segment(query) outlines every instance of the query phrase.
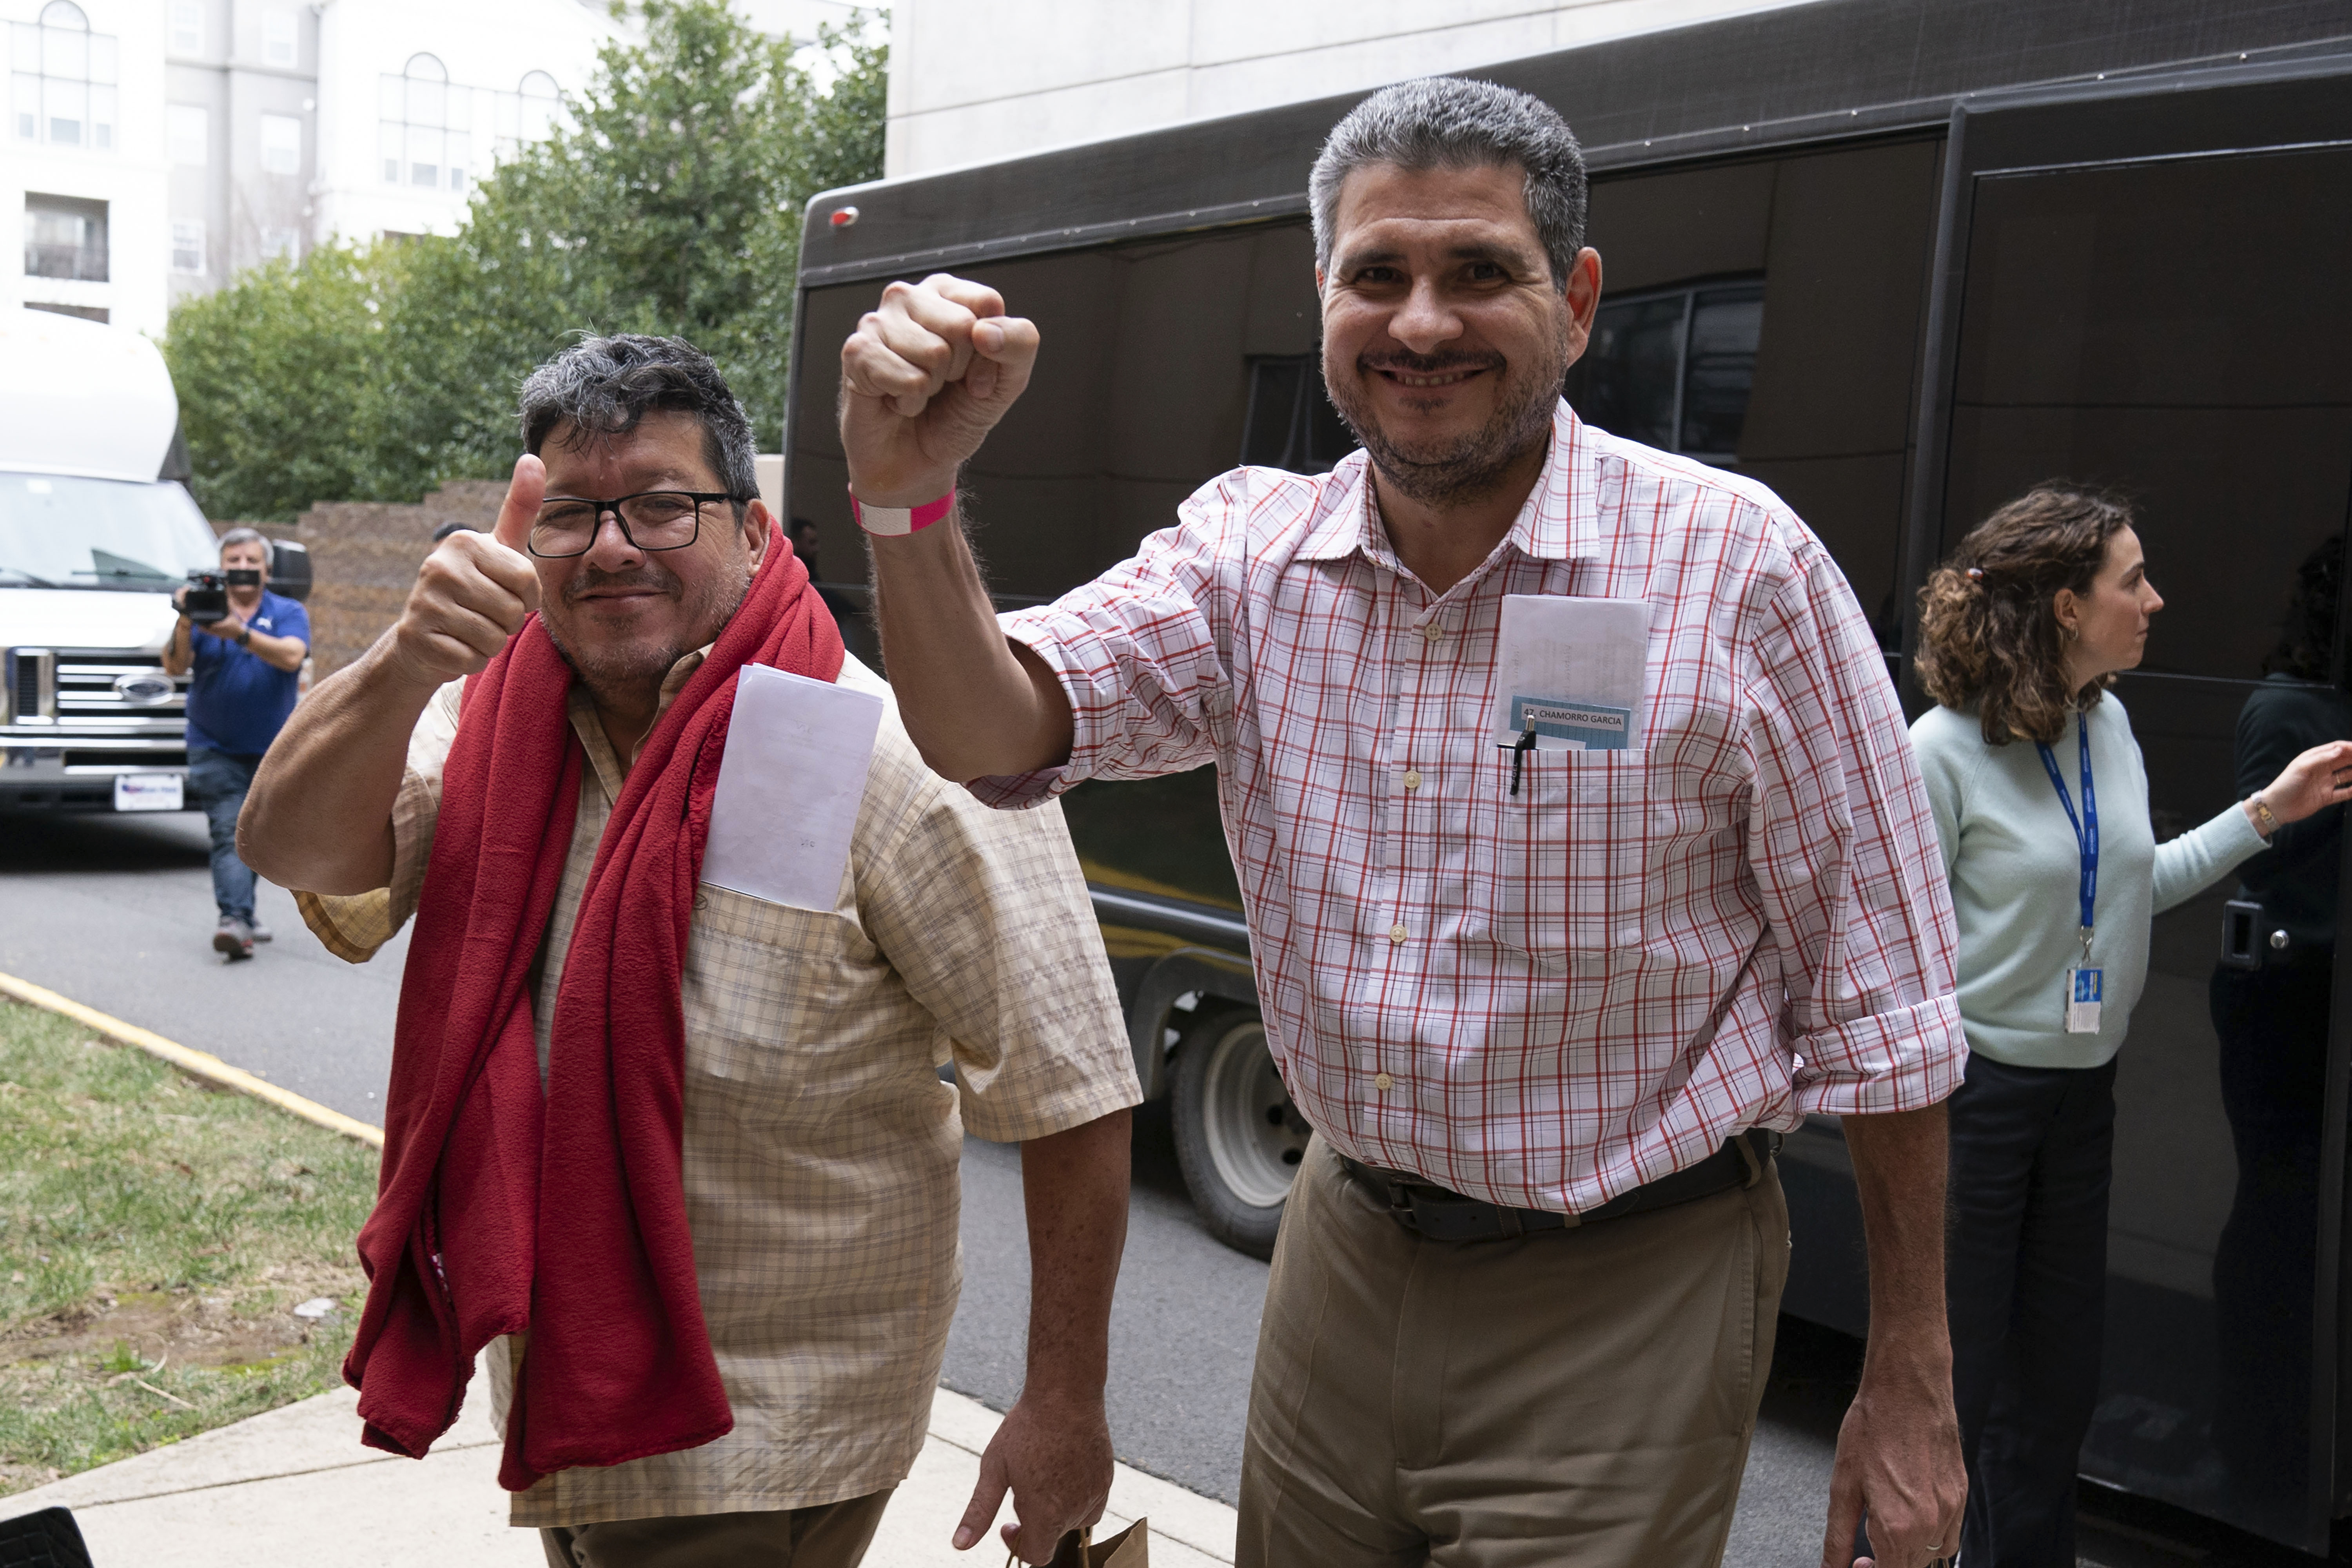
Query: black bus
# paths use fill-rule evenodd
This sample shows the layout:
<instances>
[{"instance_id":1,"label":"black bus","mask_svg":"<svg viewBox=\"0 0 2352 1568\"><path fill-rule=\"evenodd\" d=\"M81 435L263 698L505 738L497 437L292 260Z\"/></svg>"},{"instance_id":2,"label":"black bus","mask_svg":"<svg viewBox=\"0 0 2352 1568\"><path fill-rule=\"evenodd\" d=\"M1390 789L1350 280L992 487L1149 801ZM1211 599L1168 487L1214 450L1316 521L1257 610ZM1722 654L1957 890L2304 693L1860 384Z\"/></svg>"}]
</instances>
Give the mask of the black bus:
<instances>
[{"instance_id":1,"label":"black bus","mask_svg":"<svg viewBox=\"0 0 2352 1568\"><path fill-rule=\"evenodd\" d=\"M2352 486L2352 10L2337 0L1820 0L1545 56L1475 72L1556 104L1586 143L1605 292L1592 343L1565 391L1588 421L1755 477L1787 498L1832 550L1875 623L1905 697L1916 591L1935 561L1993 505L2049 476L2106 484L2134 498L2154 576L2171 591L2140 669L2119 683L2145 751L2159 839L2201 821L2240 795L2232 761L2242 710L2263 682L2346 685L2341 557ZM833 415L838 346L888 279L951 270L992 284L1045 334L1035 382L975 461L965 483L993 588L1007 607L1047 599L1125 558L1195 486L1240 462L1322 471L1353 444L1321 393L1306 173L1348 99L1299 104L819 196L806 214L786 444L791 512L816 522L831 560L856 549ZM2259 889L2225 884L2156 922L2149 978L2120 1071L2105 1388L2081 1464L2086 1476L2318 1552L2352 1503L2352 1399L2347 1397L2346 1119L2352 1099L2352 1019L2326 1006L2341 958L2277 949ZM1180 1155L1203 1218L1231 1243L1264 1253L1306 1134L1265 1055L1237 890L1206 770L1144 784L1085 784L1066 799L1150 1094L1172 1094ZM1851 1333L1864 1327L1860 1216L1838 1127L1820 1118L1790 1138L1783 1163L1799 1249L1785 1310ZM2299 977L2310 1037L2224 1040L2217 975ZM2341 832L2290 869L2332 927Z\"/></svg>"}]
</instances>

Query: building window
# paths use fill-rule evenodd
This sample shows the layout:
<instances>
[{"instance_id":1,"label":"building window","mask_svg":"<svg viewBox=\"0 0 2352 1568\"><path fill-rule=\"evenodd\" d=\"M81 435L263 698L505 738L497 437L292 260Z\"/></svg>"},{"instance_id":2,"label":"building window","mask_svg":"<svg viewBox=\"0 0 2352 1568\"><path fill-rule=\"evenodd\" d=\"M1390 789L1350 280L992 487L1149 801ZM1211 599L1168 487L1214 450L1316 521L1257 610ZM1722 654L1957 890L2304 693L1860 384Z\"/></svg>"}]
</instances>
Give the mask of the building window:
<instances>
[{"instance_id":1,"label":"building window","mask_svg":"<svg viewBox=\"0 0 2352 1568\"><path fill-rule=\"evenodd\" d=\"M26 308L42 311L89 320L103 324L110 321L109 308L26 300Z\"/></svg>"},{"instance_id":2,"label":"building window","mask_svg":"<svg viewBox=\"0 0 2352 1568\"><path fill-rule=\"evenodd\" d=\"M265 113L260 116L260 162L266 172L282 175L299 174L302 157L302 124L298 117Z\"/></svg>"},{"instance_id":3,"label":"building window","mask_svg":"<svg viewBox=\"0 0 2352 1568\"><path fill-rule=\"evenodd\" d=\"M107 203L27 192L25 197L25 275L31 277L96 282L110 281Z\"/></svg>"},{"instance_id":4,"label":"building window","mask_svg":"<svg viewBox=\"0 0 2352 1568\"><path fill-rule=\"evenodd\" d=\"M173 53L185 56L197 56L205 53L205 0L172 0L169 15L171 49Z\"/></svg>"},{"instance_id":5,"label":"building window","mask_svg":"<svg viewBox=\"0 0 2352 1568\"><path fill-rule=\"evenodd\" d=\"M170 160L175 165L202 167L208 162L209 144L209 113L205 106L173 104L167 106L167 138Z\"/></svg>"},{"instance_id":6,"label":"building window","mask_svg":"<svg viewBox=\"0 0 2352 1568\"><path fill-rule=\"evenodd\" d=\"M282 259L291 264L299 260L299 237L297 230L283 228L265 229L262 237L262 253L264 261Z\"/></svg>"},{"instance_id":7,"label":"building window","mask_svg":"<svg viewBox=\"0 0 2352 1568\"><path fill-rule=\"evenodd\" d=\"M272 9L263 15L263 57L266 64L291 68L298 65L298 37L296 15L290 10Z\"/></svg>"},{"instance_id":8,"label":"building window","mask_svg":"<svg viewBox=\"0 0 2352 1568\"><path fill-rule=\"evenodd\" d=\"M471 168L472 89L452 87L441 61L427 53L413 56L401 75L380 78L380 156L385 183L463 193Z\"/></svg>"},{"instance_id":9,"label":"building window","mask_svg":"<svg viewBox=\"0 0 2352 1568\"><path fill-rule=\"evenodd\" d=\"M499 157L510 156L522 146L548 139L560 123L562 111L560 90L553 77L545 71L534 70L521 77L517 91L497 93L498 136L497 146Z\"/></svg>"},{"instance_id":10,"label":"building window","mask_svg":"<svg viewBox=\"0 0 2352 1568\"><path fill-rule=\"evenodd\" d=\"M113 150L117 101L117 40L113 36L90 33L85 14L69 0L49 0L34 24L11 24L11 97L16 139L107 152Z\"/></svg>"},{"instance_id":11,"label":"building window","mask_svg":"<svg viewBox=\"0 0 2352 1568\"><path fill-rule=\"evenodd\" d=\"M171 227L171 267L173 273L201 277L205 271L205 230L202 222L173 221Z\"/></svg>"}]
</instances>

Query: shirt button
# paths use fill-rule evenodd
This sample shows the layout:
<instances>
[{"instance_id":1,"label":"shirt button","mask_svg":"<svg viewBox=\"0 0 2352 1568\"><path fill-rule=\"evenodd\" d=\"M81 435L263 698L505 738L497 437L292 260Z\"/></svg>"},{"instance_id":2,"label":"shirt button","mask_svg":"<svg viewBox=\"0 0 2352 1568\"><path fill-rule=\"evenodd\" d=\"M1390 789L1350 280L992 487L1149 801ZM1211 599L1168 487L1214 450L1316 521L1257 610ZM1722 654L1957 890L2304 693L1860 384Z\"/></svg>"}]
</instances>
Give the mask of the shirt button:
<instances>
[{"instance_id":1,"label":"shirt button","mask_svg":"<svg viewBox=\"0 0 2352 1568\"><path fill-rule=\"evenodd\" d=\"M1392 944L1402 944L1406 940L1408 934L1406 927L1402 922L1391 925L1388 933L1389 938Z\"/></svg>"},{"instance_id":2,"label":"shirt button","mask_svg":"<svg viewBox=\"0 0 2352 1568\"><path fill-rule=\"evenodd\" d=\"M1402 776L1403 787L1409 790L1418 789L1423 780L1423 775L1416 769L1408 769Z\"/></svg>"},{"instance_id":3,"label":"shirt button","mask_svg":"<svg viewBox=\"0 0 2352 1568\"><path fill-rule=\"evenodd\" d=\"M1444 632L1442 627L1433 621L1423 624L1419 631L1427 642L1433 643L1442 638Z\"/></svg>"},{"instance_id":4,"label":"shirt button","mask_svg":"<svg viewBox=\"0 0 2352 1568\"><path fill-rule=\"evenodd\" d=\"M1394 1081L1391 1074L1383 1071L1374 1074L1373 1084L1377 1090L1384 1092L1394 1087Z\"/></svg>"}]
</instances>

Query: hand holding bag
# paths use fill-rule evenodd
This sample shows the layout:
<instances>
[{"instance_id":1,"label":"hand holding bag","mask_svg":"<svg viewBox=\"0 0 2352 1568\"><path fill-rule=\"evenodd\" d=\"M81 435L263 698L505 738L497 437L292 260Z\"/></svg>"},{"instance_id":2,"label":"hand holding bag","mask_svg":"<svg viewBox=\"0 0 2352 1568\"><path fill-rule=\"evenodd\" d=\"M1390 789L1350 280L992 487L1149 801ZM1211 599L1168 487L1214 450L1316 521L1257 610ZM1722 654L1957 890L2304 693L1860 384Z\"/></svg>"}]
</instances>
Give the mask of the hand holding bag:
<instances>
[{"instance_id":1,"label":"hand holding bag","mask_svg":"<svg viewBox=\"0 0 2352 1568\"><path fill-rule=\"evenodd\" d=\"M1047 1568L1149 1568L1149 1534L1147 1519L1138 1519L1129 1528L1100 1542L1093 1542L1090 1529L1073 1530L1062 1539ZM1013 1557L1008 1553L1008 1568L1014 1568Z\"/></svg>"}]
</instances>

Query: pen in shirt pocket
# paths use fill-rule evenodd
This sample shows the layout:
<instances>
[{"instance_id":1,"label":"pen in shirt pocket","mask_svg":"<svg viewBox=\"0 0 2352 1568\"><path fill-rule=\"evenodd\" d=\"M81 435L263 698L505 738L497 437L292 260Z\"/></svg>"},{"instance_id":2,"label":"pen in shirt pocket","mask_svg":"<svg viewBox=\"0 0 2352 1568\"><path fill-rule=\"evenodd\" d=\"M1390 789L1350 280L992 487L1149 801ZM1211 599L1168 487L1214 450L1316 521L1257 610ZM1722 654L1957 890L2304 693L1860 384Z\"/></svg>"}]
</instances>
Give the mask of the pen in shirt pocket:
<instances>
[{"instance_id":1,"label":"pen in shirt pocket","mask_svg":"<svg viewBox=\"0 0 2352 1568\"><path fill-rule=\"evenodd\" d=\"M1510 751L1512 755L1511 779L1509 789L1509 797L1516 798L1519 794L1522 779L1522 770L1528 754L1535 747L1537 737L1535 729L1531 724L1509 747L1497 747Z\"/></svg>"}]
</instances>

